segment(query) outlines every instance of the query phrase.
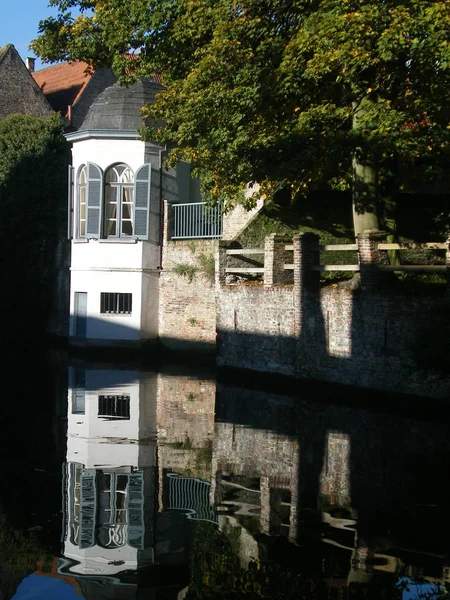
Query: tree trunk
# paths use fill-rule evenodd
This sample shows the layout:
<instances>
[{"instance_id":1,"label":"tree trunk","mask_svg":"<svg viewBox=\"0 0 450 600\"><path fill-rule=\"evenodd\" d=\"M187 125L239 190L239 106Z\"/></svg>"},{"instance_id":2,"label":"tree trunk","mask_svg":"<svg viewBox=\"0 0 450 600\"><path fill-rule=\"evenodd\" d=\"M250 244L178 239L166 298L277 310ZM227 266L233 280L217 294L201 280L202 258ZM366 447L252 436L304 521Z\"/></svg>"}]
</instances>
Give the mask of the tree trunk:
<instances>
[{"instance_id":1,"label":"tree trunk","mask_svg":"<svg viewBox=\"0 0 450 600\"><path fill-rule=\"evenodd\" d=\"M357 148L353 157L352 163L353 171L353 190L352 195L353 219L355 236L363 231L371 229L379 230L377 176L377 171L375 166L369 159L365 158L361 148ZM354 107L353 122L352 126L354 130L359 128L359 122L364 113L364 107L367 100L363 100L358 107Z\"/></svg>"}]
</instances>

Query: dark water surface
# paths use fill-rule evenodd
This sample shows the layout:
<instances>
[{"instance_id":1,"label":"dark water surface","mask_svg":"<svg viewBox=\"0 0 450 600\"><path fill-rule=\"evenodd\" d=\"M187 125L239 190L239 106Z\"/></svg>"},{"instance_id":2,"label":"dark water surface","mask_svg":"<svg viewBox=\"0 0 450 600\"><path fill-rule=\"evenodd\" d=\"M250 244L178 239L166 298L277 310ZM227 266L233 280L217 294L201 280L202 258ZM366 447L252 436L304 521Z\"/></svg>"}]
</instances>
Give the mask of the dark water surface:
<instances>
[{"instance_id":1,"label":"dark water surface","mask_svg":"<svg viewBox=\"0 0 450 600\"><path fill-rule=\"evenodd\" d=\"M227 380L203 366L160 365L157 369L65 360L54 354L25 352L5 355L0 447L0 600L267 598L404 600L445 597L450 565L449 539L450 407L423 400L305 386L241 373Z\"/></svg>"}]
</instances>

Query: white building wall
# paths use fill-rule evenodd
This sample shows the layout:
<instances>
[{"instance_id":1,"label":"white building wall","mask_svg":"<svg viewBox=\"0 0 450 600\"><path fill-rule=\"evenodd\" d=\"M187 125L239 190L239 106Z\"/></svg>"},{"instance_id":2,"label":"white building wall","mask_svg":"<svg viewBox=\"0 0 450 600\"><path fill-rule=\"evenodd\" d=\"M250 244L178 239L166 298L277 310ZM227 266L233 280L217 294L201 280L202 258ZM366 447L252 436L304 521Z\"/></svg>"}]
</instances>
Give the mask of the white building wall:
<instances>
[{"instance_id":1,"label":"white building wall","mask_svg":"<svg viewBox=\"0 0 450 600\"><path fill-rule=\"evenodd\" d=\"M87 311L86 338L101 340L109 340L120 339L132 341L140 341L141 335L142 272L123 272L113 270L109 271L71 271L71 312L70 335L75 336L75 292L87 292ZM132 314L100 314L100 301L102 292L117 293L132 293Z\"/></svg>"},{"instance_id":2,"label":"white building wall","mask_svg":"<svg viewBox=\"0 0 450 600\"><path fill-rule=\"evenodd\" d=\"M140 140L112 139L87 139L80 141L74 142L72 150L72 164L76 175L81 165L91 162L96 163L104 172L110 165L122 162L126 164L135 172L145 161L145 142Z\"/></svg>"},{"instance_id":3,"label":"white building wall","mask_svg":"<svg viewBox=\"0 0 450 600\"><path fill-rule=\"evenodd\" d=\"M157 241L148 242L129 239L76 239L72 241L71 263L70 324L69 336L75 336L75 292L87 292L87 316L86 339L97 340L123 340L138 342L145 339L154 338L158 335L158 303L159 273L157 269L160 265L161 256L160 247ZM88 139L74 142L72 151L75 180L82 165L92 161L104 171L113 164L125 162L134 172L146 162L146 144L141 140L113 139ZM133 306L131 315L100 314L100 292L131 293ZM76 205L74 219L76 224L78 217ZM154 171L153 176L159 178L158 171Z\"/></svg>"}]
</instances>

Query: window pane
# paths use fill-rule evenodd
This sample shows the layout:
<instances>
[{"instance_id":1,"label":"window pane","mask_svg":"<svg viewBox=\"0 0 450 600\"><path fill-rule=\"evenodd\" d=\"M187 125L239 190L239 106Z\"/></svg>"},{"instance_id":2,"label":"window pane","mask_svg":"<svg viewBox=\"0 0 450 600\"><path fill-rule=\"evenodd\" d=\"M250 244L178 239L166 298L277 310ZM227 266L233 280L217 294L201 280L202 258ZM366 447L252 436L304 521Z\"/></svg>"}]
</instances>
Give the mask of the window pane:
<instances>
[{"instance_id":1,"label":"window pane","mask_svg":"<svg viewBox=\"0 0 450 600\"><path fill-rule=\"evenodd\" d=\"M83 166L79 174L79 178L78 180L79 184L86 184L86 168L87 167Z\"/></svg>"},{"instance_id":2,"label":"window pane","mask_svg":"<svg viewBox=\"0 0 450 600\"><path fill-rule=\"evenodd\" d=\"M130 221L123 221L122 224L122 235L129 236L133 235L132 234L132 222Z\"/></svg>"},{"instance_id":3,"label":"window pane","mask_svg":"<svg viewBox=\"0 0 450 600\"><path fill-rule=\"evenodd\" d=\"M120 181L124 183L133 183L134 179L134 176L132 171L127 166L123 171L120 178Z\"/></svg>"},{"instance_id":4,"label":"window pane","mask_svg":"<svg viewBox=\"0 0 450 600\"><path fill-rule=\"evenodd\" d=\"M117 171L116 167L111 167L107 172L105 178L106 183L117 182L119 181L119 175Z\"/></svg>"},{"instance_id":5,"label":"window pane","mask_svg":"<svg viewBox=\"0 0 450 600\"><path fill-rule=\"evenodd\" d=\"M107 186L105 189L105 235L110 236L115 236L117 233L117 188L112 186Z\"/></svg>"},{"instance_id":6,"label":"window pane","mask_svg":"<svg viewBox=\"0 0 450 600\"><path fill-rule=\"evenodd\" d=\"M105 213L107 218L116 218L117 212L117 187L113 186L106 186L105 191Z\"/></svg>"},{"instance_id":7,"label":"window pane","mask_svg":"<svg viewBox=\"0 0 450 600\"><path fill-rule=\"evenodd\" d=\"M122 209L122 218L125 220L131 220L132 206L131 204L123 204Z\"/></svg>"},{"instance_id":8,"label":"window pane","mask_svg":"<svg viewBox=\"0 0 450 600\"><path fill-rule=\"evenodd\" d=\"M108 293L102 292L100 298L100 313L125 314L131 314L132 310L132 293Z\"/></svg>"}]
</instances>

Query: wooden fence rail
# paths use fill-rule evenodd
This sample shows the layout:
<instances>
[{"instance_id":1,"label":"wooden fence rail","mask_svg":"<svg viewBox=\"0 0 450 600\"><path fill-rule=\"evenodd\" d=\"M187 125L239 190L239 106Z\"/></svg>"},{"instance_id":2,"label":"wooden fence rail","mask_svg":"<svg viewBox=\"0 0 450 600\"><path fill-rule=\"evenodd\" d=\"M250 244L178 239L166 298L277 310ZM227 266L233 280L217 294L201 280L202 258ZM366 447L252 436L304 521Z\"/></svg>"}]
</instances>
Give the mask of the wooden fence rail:
<instances>
[{"instance_id":1,"label":"wooden fence rail","mask_svg":"<svg viewBox=\"0 0 450 600\"><path fill-rule=\"evenodd\" d=\"M251 259L247 262L262 266L244 267L226 267L224 272L239 274L264 274L264 260L265 248L239 248L237 249L226 249L226 256L232 256L245 261L247 256L258 255L262 257L262 261ZM376 267L382 271L412 272L433 273L446 273L450 267L446 264L423 264L393 265L376 263ZM446 250L448 246L448 242L432 242L420 243L416 242L394 243L379 242L376 246L377 250L382 251L394 250L398 251L407 250ZM360 271L360 264L321 264L310 267L312 270L321 272L344 271L351 271L356 272ZM354 252L358 251L358 243L351 243L349 244L328 244L312 246L310 250L321 252L351 251ZM290 271L294 270L294 263L285 263L283 267L285 271ZM294 250L294 245L288 242L284 247L285 251L290 252Z\"/></svg>"}]
</instances>

